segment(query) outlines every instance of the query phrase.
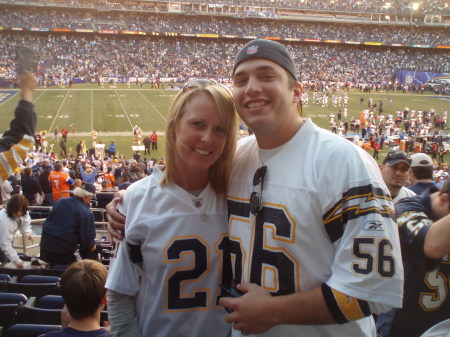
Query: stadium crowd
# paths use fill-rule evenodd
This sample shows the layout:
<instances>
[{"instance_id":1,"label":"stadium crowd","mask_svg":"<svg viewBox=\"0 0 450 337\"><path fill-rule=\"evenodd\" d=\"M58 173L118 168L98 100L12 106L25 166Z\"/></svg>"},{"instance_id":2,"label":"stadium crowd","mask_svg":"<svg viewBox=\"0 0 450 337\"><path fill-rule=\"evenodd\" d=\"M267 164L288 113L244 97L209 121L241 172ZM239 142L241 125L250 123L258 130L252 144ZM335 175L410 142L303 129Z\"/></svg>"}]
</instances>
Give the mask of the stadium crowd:
<instances>
[{"instance_id":1,"label":"stadium crowd","mask_svg":"<svg viewBox=\"0 0 450 337\"><path fill-rule=\"evenodd\" d=\"M360 12L376 13L399 14L449 14L450 10L448 6L445 2L437 0L422 0L414 1L418 4L417 8L413 8L413 2L409 0L392 0L387 3L385 0L364 1L350 0L256 0L247 0L244 2L237 0L215 0L213 4L225 5L250 6L283 9L281 8L308 10L331 11ZM155 10L156 8L160 11L167 10L167 4L163 2L153 1L119 1L109 2L98 0L66 0L58 2L64 6L72 6L105 9L103 8L120 9L140 9ZM188 2L184 2L184 5L200 3L208 3L203 0L191 0ZM16 0L7 1L13 4Z\"/></svg>"},{"instance_id":2,"label":"stadium crowd","mask_svg":"<svg viewBox=\"0 0 450 337\"><path fill-rule=\"evenodd\" d=\"M100 77L126 78L130 77L145 78L149 82L165 78L184 80L193 77L206 77L228 82L233 56L243 43L234 41L195 39L181 39L154 37L102 36L68 34L64 35L54 34L21 34L4 32L0 34L1 77L6 80L16 79L15 67L16 45L26 44L39 50L39 68L38 73L41 78L41 84L51 85L60 84L61 79L67 83L76 76L88 81L97 82ZM304 81L312 82L323 81L348 83L352 85L391 82L396 70L415 70L441 73L450 70L450 55L439 50L371 47L296 43L290 43L288 47L296 63Z\"/></svg>"},{"instance_id":3,"label":"stadium crowd","mask_svg":"<svg viewBox=\"0 0 450 337\"><path fill-rule=\"evenodd\" d=\"M450 34L447 30L438 31L434 28L390 26L321 23L317 22L303 22L288 20L265 20L263 25L261 19L242 19L222 17L201 17L177 15L157 15L149 13L139 13L127 12L115 14L86 10L48 9L22 8L2 6L0 13L0 26L7 27L38 28L46 28L50 29L59 28L105 30L126 30L163 33L212 34L261 37L268 36L279 36L287 38L333 40L361 42L380 42L384 44L429 45L433 46L442 45L450 45Z\"/></svg>"}]
</instances>

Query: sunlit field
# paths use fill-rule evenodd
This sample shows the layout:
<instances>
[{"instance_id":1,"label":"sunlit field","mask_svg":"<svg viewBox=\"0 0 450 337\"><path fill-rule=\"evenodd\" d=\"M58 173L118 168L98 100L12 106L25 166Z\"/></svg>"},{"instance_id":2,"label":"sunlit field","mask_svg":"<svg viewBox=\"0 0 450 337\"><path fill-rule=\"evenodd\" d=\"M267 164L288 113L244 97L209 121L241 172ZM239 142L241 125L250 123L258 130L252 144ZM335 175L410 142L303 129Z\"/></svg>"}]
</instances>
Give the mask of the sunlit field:
<instances>
[{"instance_id":1,"label":"sunlit field","mask_svg":"<svg viewBox=\"0 0 450 337\"><path fill-rule=\"evenodd\" d=\"M54 141L53 130L57 127L59 131L64 127L68 127L73 123L76 127L75 134L70 133L68 139L68 146L72 151L78 141L85 140L91 146L91 139L89 134L94 127L98 132L98 140L108 145L113 139L118 145L118 151L128 157L133 153L132 145L138 145L133 142L133 126L138 125L143 131L143 138L154 130L160 134L158 151L152 152L151 157L159 158L163 157L164 142L164 128L168 107L179 90L161 89L152 89L135 85L130 88L126 85L119 84L116 88L106 84L103 89L95 85L79 85L72 88L63 88L41 89L36 90L34 97L38 119L37 130L48 130L47 140L54 145L53 150L59 154L59 141ZM352 90L349 94L349 105L348 122L354 116L359 118L359 113L367 104L369 98L373 98L377 105L382 101L385 115L405 108L428 111L432 108L441 115L443 111L450 109L450 96L437 96L430 94L418 95L398 92L365 94ZM329 116L332 112L336 114L342 107L333 107L330 94L329 107L324 107L312 103L312 96L310 92L308 105L304 105L303 116L311 118L315 123L324 128L329 129ZM0 95L0 119L1 131L5 130L13 115L14 110L20 97L18 90L1 90ZM360 105L361 96L365 101ZM389 98L392 98L392 105L389 104Z\"/></svg>"}]
</instances>

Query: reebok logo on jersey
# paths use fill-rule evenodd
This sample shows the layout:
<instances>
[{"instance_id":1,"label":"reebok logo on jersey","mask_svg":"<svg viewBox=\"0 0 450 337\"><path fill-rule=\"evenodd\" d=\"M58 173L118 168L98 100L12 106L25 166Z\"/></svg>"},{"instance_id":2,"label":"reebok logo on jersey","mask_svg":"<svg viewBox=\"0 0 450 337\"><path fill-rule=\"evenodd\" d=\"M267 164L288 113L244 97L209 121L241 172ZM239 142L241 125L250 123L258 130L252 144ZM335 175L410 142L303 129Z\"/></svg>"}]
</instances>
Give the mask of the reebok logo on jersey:
<instances>
[{"instance_id":1,"label":"reebok logo on jersey","mask_svg":"<svg viewBox=\"0 0 450 337\"><path fill-rule=\"evenodd\" d=\"M363 229L367 231L384 231L384 224L380 222L369 222L365 224Z\"/></svg>"}]
</instances>

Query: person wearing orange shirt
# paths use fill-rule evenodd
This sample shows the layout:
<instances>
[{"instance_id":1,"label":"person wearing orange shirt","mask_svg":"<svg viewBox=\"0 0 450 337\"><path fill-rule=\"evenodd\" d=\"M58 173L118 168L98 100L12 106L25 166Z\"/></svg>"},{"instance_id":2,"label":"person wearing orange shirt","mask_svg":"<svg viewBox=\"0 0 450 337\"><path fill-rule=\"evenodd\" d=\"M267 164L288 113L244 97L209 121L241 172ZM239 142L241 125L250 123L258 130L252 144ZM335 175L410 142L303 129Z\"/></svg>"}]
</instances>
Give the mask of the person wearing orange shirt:
<instances>
[{"instance_id":1,"label":"person wearing orange shirt","mask_svg":"<svg viewBox=\"0 0 450 337\"><path fill-rule=\"evenodd\" d=\"M111 171L112 171L112 167L108 167L107 171L103 176L103 180L107 182L108 183L107 188L110 189L114 187L115 185L115 178Z\"/></svg>"},{"instance_id":2,"label":"person wearing orange shirt","mask_svg":"<svg viewBox=\"0 0 450 337\"><path fill-rule=\"evenodd\" d=\"M49 180L52 187L53 194L53 198L54 202L55 202L64 197L69 197L69 189L71 184L72 186L73 181L70 176L62 171L62 163L55 163L55 170L49 176Z\"/></svg>"}]
</instances>

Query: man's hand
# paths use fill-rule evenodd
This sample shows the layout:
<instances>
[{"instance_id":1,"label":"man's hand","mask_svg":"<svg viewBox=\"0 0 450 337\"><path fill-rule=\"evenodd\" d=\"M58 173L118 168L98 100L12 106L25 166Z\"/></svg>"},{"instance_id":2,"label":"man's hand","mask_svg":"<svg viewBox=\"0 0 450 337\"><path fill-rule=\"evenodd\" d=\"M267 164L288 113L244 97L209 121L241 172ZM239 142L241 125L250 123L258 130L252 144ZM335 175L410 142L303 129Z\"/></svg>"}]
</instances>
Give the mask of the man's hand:
<instances>
[{"instance_id":1,"label":"man's hand","mask_svg":"<svg viewBox=\"0 0 450 337\"><path fill-rule=\"evenodd\" d=\"M28 234L26 237L31 243L34 243L34 239L32 235Z\"/></svg>"},{"instance_id":2,"label":"man's hand","mask_svg":"<svg viewBox=\"0 0 450 337\"><path fill-rule=\"evenodd\" d=\"M20 269L24 268L25 264L25 262L23 261L21 261L16 265L18 269L19 267Z\"/></svg>"},{"instance_id":3,"label":"man's hand","mask_svg":"<svg viewBox=\"0 0 450 337\"><path fill-rule=\"evenodd\" d=\"M118 212L116 208L119 203L122 199L125 192L125 190L117 192L113 200L106 206L107 214L106 214L108 222L108 231L111 237L119 240L123 240L123 236L120 231L123 231L125 228L125 222L126 218Z\"/></svg>"},{"instance_id":4,"label":"man's hand","mask_svg":"<svg viewBox=\"0 0 450 337\"><path fill-rule=\"evenodd\" d=\"M226 316L226 321L233 324L233 329L242 331L240 332L245 335L262 333L270 329L275 325L278 324L275 317L276 314L273 310L272 301L274 300L269 291L255 284L246 283L238 285L237 288L246 294L238 298L224 297L220 299L220 304L233 311Z\"/></svg>"},{"instance_id":5,"label":"man's hand","mask_svg":"<svg viewBox=\"0 0 450 337\"><path fill-rule=\"evenodd\" d=\"M38 84L37 80L31 72L25 72L24 74L19 77L21 85L21 99L30 102L32 102L32 95Z\"/></svg>"}]
</instances>

